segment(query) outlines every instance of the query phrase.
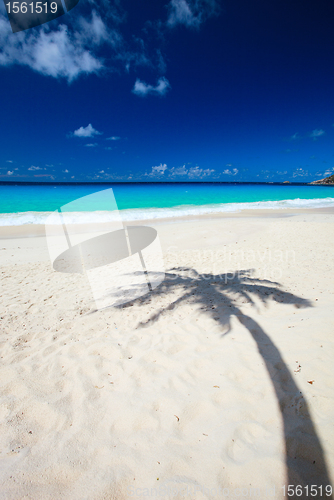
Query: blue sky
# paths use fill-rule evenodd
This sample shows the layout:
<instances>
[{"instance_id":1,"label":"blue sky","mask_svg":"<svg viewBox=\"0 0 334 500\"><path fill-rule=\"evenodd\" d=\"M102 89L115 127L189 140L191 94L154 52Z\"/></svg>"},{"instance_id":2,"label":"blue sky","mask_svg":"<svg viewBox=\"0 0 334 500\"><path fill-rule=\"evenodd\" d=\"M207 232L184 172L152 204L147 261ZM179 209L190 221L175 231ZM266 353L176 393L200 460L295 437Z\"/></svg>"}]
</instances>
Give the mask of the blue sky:
<instances>
[{"instance_id":1,"label":"blue sky","mask_svg":"<svg viewBox=\"0 0 334 500\"><path fill-rule=\"evenodd\" d=\"M130 0L81 0L72 11L52 22L23 32L12 33L3 4L0 4L0 80L1 96L0 135L0 180L26 181L282 181L309 182L334 173L334 5L333 0L172 0L141 2Z\"/></svg>"}]
</instances>

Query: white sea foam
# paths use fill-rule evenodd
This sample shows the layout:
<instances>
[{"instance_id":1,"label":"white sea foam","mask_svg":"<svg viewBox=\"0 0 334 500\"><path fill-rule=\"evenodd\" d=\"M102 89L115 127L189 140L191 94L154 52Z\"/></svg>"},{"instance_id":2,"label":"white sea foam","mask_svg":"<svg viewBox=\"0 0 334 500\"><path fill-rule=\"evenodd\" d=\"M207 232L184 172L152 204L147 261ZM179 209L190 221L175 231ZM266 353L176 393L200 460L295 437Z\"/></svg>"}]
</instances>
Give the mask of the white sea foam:
<instances>
[{"instance_id":1,"label":"white sea foam","mask_svg":"<svg viewBox=\"0 0 334 500\"><path fill-rule=\"evenodd\" d=\"M329 198L307 199L297 199L274 201L265 201L241 203L233 203L202 205L185 205L173 207L161 208L151 208L129 209L119 211L123 220L133 221L180 217L231 212L239 212L243 210L260 209L286 209L315 208L334 207L334 198ZM22 212L14 213L0 214L0 226L11 226L33 224L45 224L47 218L51 212ZM106 222L117 219L117 213L108 211L95 211L93 212L71 212L67 214L69 222L74 224L81 223L91 223Z\"/></svg>"}]
</instances>

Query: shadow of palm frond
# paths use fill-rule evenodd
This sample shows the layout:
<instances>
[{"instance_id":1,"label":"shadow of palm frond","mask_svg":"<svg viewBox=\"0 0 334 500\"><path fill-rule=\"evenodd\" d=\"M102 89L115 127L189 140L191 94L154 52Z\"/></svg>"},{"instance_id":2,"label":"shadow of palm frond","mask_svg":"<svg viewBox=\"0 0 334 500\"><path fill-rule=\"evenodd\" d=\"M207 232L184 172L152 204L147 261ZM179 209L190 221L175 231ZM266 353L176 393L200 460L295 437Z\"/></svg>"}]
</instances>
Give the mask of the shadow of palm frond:
<instances>
[{"instance_id":1,"label":"shadow of palm frond","mask_svg":"<svg viewBox=\"0 0 334 500\"><path fill-rule=\"evenodd\" d=\"M283 424L288 485L300 485L304 488L317 485L315 498L324 498L318 487L331 485L322 447L312 420L307 402L294 380L277 347L256 320L241 310L242 303L247 303L258 310L257 302L267 306L270 300L286 304L291 304L298 308L313 306L310 301L283 290L279 283L252 277L252 270L239 270L235 273L219 274L200 274L193 268L177 267L166 273L164 282L149 294L130 303L144 304L158 296L178 295L176 299L150 316L148 320L137 325L143 326L156 321L167 311L175 309L184 303L199 304L206 314L218 321L224 330L223 337L231 330L231 318L235 316L251 335L256 343L258 352L263 359L276 396ZM325 497L333 499L332 495Z\"/></svg>"}]
</instances>

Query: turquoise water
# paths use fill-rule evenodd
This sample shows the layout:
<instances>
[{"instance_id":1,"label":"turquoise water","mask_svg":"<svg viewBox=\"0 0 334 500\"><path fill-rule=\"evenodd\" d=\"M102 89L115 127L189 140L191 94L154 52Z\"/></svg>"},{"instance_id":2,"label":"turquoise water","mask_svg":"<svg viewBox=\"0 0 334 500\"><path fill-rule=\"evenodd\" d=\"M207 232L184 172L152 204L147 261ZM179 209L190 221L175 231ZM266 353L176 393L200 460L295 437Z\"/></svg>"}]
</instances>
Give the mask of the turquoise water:
<instances>
[{"instance_id":1,"label":"turquoise water","mask_svg":"<svg viewBox=\"0 0 334 500\"><path fill-rule=\"evenodd\" d=\"M309 208L325 206L334 206L334 188L325 186L254 184L210 184L206 183L158 184L152 184L64 185L0 185L0 225L7 225L27 223L42 223L48 213L53 211L65 204L96 192L112 188L118 208L131 219L143 219L229 211L237 211L242 209L263 208ZM106 200L104 195L88 205L87 200L79 200L76 205L75 212L102 212L98 215L110 209L110 204Z\"/></svg>"}]
</instances>

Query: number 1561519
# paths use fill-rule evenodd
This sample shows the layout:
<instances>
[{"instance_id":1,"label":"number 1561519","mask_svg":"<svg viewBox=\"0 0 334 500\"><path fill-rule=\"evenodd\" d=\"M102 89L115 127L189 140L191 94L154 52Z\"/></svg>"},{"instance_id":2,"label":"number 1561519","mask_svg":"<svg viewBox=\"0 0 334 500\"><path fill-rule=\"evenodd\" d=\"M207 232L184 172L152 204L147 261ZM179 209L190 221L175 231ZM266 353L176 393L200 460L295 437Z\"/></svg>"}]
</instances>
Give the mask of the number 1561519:
<instances>
[{"instance_id":1,"label":"number 1561519","mask_svg":"<svg viewBox=\"0 0 334 500\"><path fill-rule=\"evenodd\" d=\"M15 14L20 13L24 14L28 12L31 13L35 13L39 14L44 13L48 13L48 7L51 7L49 12L53 13L53 14L57 12L57 3L52 1L50 5L48 2L42 3L44 2L32 2L30 3L13 1L15 2L10 2L6 3L7 10L8 14L13 13Z\"/></svg>"}]
</instances>

